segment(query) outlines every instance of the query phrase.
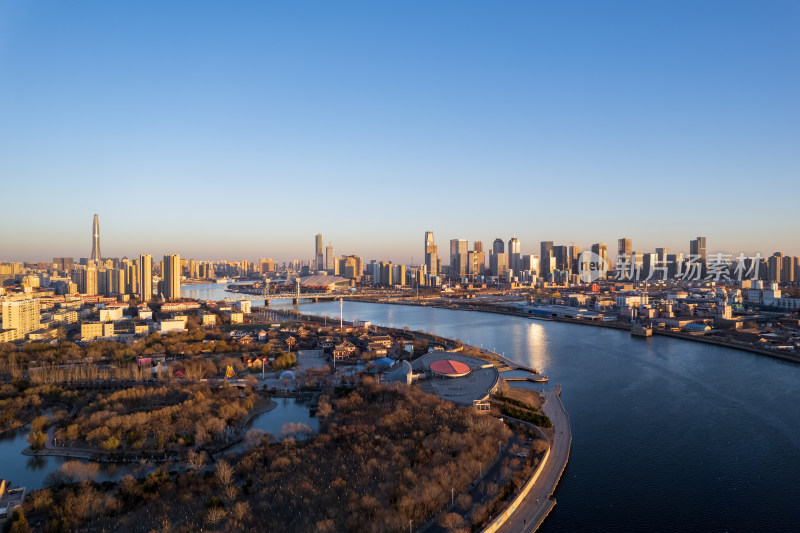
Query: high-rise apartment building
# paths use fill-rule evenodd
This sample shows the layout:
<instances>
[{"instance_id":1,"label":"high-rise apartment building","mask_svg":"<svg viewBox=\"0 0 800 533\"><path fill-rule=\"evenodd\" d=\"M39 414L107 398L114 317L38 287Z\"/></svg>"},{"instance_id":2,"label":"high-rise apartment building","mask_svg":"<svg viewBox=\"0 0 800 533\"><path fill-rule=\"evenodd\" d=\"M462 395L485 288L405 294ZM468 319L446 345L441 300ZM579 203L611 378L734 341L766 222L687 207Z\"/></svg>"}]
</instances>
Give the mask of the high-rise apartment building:
<instances>
[{"instance_id":1,"label":"high-rise apartment building","mask_svg":"<svg viewBox=\"0 0 800 533\"><path fill-rule=\"evenodd\" d=\"M71 258L67 258L61 257L63 258L53 258L53 263L57 269L64 272L68 272L72 270L74 266L74 259L70 257Z\"/></svg>"},{"instance_id":2,"label":"high-rise apartment building","mask_svg":"<svg viewBox=\"0 0 800 533\"><path fill-rule=\"evenodd\" d=\"M91 295L98 295L98 276L97 269L94 265L94 262L90 260L88 266L82 266L78 271L78 277L77 282L80 294Z\"/></svg>"},{"instance_id":3,"label":"high-rise apartment building","mask_svg":"<svg viewBox=\"0 0 800 533\"><path fill-rule=\"evenodd\" d=\"M139 259L138 272L138 291L139 297L142 302L149 302L153 296L153 283L152 270L153 272L152 256L148 254L142 254Z\"/></svg>"},{"instance_id":4,"label":"high-rise apartment building","mask_svg":"<svg viewBox=\"0 0 800 533\"><path fill-rule=\"evenodd\" d=\"M98 295L99 294L107 296L114 292L113 287L113 269L102 268L97 270Z\"/></svg>"},{"instance_id":5,"label":"high-rise apartment building","mask_svg":"<svg viewBox=\"0 0 800 533\"><path fill-rule=\"evenodd\" d=\"M393 275L394 274L393 263L382 261L374 265L375 270L373 275L374 283L388 286L392 286L394 284Z\"/></svg>"},{"instance_id":6,"label":"high-rise apartment building","mask_svg":"<svg viewBox=\"0 0 800 533\"><path fill-rule=\"evenodd\" d=\"M172 255L165 255L163 259L164 268L163 269L163 295L165 299L169 301L180 299L181 281L180 255L174 254Z\"/></svg>"},{"instance_id":7,"label":"high-rise apartment building","mask_svg":"<svg viewBox=\"0 0 800 533\"><path fill-rule=\"evenodd\" d=\"M92 252L90 258L96 262L94 263L99 263L101 259L99 227L98 214L94 214L92 231L93 237Z\"/></svg>"},{"instance_id":8,"label":"high-rise apartment building","mask_svg":"<svg viewBox=\"0 0 800 533\"><path fill-rule=\"evenodd\" d=\"M402 264L393 266L393 281L394 285L402 286L406 285L406 266Z\"/></svg>"},{"instance_id":9,"label":"high-rise apartment building","mask_svg":"<svg viewBox=\"0 0 800 533\"><path fill-rule=\"evenodd\" d=\"M125 287L124 294L138 294L138 260L131 260L126 257L124 257L121 262L125 273Z\"/></svg>"},{"instance_id":10,"label":"high-rise apartment building","mask_svg":"<svg viewBox=\"0 0 800 533\"><path fill-rule=\"evenodd\" d=\"M123 265L113 270L112 292L118 294L125 294L127 290L126 277L126 270Z\"/></svg>"},{"instance_id":11,"label":"high-rise apartment building","mask_svg":"<svg viewBox=\"0 0 800 533\"><path fill-rule=\"evenodd\" d=\"M9 329L17 331L17 338L23 338L25 334L32 332L40 328L40 303L38 299L27 299L23 300L2 301L2 329Z\"/></svg>"},{"instance_id":12,"label":"high-rise apartment building","mask_svg":"<svg viewBox=\"0 0 800 533\"><path fill-rule=\"evenodd\" d=\"M782 260L781 278L781 282L786 283L791 283L795 281L795 274L798 258L793 256L784 256Z\"/></svg>"},{"instance_id":13,"label":"high-rise apartment building","mask_svg":"<svg viewBox=\"0 0 800 533\"><path fill-rule=\"evenodd\" d=\"M768 276L768 280L772 282L779 282L782 280L783 272L783 263L784 257L782 252L776 252L768 258L767 262Z\"/></svg>"}]
</instances>

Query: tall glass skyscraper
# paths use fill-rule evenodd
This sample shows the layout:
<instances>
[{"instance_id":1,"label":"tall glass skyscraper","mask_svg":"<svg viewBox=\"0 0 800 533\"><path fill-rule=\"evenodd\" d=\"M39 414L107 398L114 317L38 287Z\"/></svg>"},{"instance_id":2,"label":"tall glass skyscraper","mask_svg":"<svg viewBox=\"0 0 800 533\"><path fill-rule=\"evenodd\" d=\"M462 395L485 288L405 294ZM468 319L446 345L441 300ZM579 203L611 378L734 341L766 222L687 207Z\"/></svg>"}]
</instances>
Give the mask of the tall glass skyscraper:
<instances>
[{"instance_id":1,"label":"tall glass skyscraper","mask_svg":"<svg viewBox=\"0 0 800 533\"><path fill-rule=\"evenodd\" d=\"M92 250L90 258L97 264L98 264L101 258L100 244L99 231L99 226L98 215L94 213L93 226L93 239Z\"/></svg>"},{"instance_id":2,"label":"tall glass skyscraper","mask_svg":"<svg viewBox=\"0 0 800 533\"><path fill-rule=\"evenodd\" d=\"M324 270L325 267L323 249L323 234L319 233L315 235L315 270Z\"/></svg>"}]
</instances>

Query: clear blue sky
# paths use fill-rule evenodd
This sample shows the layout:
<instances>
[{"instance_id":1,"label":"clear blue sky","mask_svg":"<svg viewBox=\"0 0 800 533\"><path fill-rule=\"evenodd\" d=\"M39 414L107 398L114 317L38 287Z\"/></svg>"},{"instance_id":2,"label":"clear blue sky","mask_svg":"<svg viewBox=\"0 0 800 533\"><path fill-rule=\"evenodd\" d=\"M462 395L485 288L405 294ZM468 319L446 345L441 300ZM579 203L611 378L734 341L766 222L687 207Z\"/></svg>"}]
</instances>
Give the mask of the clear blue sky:
<instances>
[{"instance_id":1,"label":"clear blue sky","mask_svg":"<svg viewBox=\"0 0 800 533\"><path fill-rule=\"evenodd\" d=\"M450 238L488 241L517 234L524 253L538 253L539 240L586 244L629 236L640 251L660 246L686 251L690 237L707 235L709 251L800 253L800 2L785 0L767 1L404 2L75 2L6 0L0 8L0 259L16 260L89 255L92 214L100 214L103 256L174 253L196 258L311 258L315 233L322 232L339 253L359 253L367 259L421 260L424 230L433 230L443 252Z\"/></svg>"}]
</instances>

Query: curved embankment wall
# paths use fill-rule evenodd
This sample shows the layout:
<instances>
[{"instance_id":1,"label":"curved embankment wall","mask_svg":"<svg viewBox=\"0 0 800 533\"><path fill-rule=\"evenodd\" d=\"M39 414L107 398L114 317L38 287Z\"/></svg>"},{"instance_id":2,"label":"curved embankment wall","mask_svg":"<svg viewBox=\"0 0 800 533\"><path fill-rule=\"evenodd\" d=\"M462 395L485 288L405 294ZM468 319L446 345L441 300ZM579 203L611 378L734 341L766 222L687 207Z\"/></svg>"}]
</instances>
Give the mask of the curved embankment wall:
<instances>
[{"instance_id":1,"label":"curved embankment wall","mask_svg":"<svg viewBox=\"0 0 800 533\"><path fill-rule=\"evenodd\" d=\"M542 460L534 473L517 496L512 501L500 515L486 528L481 533L492 533L498 530L514 512L519 504L525 499L539 477L547 462L550 454L550 448L548 447Z\"/></svg>"}]
</instances>

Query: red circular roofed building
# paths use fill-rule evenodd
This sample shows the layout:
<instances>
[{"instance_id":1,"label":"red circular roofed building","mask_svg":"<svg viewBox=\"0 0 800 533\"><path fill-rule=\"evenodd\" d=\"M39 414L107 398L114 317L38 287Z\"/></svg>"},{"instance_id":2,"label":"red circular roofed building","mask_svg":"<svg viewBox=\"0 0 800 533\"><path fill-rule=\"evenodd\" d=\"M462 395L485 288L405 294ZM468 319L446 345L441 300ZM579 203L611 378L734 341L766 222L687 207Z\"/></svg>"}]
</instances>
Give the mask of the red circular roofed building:
<instances>
[{"instance_id":1,"label":"red circular roofed building","mask_svg":"<svg viewBox=\"0 0 800 533\"><path fill-rule=\"evenodd\" d=\"M453 360L440 360L432 363L430 366L431 371L435 374L442 377L455 378L466 376L471 372L471 368L464 363Z\"/></svg>"}]
</instances>

